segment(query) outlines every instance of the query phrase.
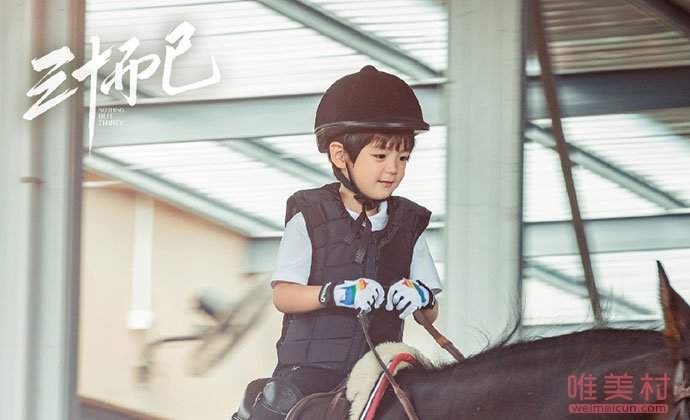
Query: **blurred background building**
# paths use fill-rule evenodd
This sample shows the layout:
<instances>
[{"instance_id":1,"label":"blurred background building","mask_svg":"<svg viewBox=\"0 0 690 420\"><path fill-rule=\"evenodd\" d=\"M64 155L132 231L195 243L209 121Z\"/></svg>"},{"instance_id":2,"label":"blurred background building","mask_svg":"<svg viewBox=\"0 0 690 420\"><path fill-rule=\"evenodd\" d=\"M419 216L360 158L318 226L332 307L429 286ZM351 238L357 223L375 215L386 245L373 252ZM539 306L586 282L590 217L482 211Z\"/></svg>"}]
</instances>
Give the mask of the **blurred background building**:
<instances>
[{"instance_id":1,"label":"blurred background building","mask_svg":"<svg viewBox=\"0 0 690 420\"><path fill-rule=\"evenodd\" d=\"M2 2L1 128L0 288L0 419L228 419L249 380L272 373L281 316L271 304L268 283L282 233L286 199L297 190L334 182L326 156L318 154L312 133L315 110L323 91L335 80L370 63L412 84L432 130L420 136L399 193L427 207L434 215L426 236L444 284L438 326L466 353L475 354L518 321L518 340L590 328L595 322L573 229L551 118L542 87L531 1L507 0L303 0L150 0L60 0L43 2ZM603 313L609 327L658 328L660 321L655 260L663 260L676 290L690 299L690 4L685 0L542 0L543 22L557 84L563 126ZM100 51L113 47L112 59L97 71L100 85L124 55L118 48L134 36L141 42L131 58L156 53L162 65L149 79L137 81L135 106L131 107L119 91L98 92L92 149L89 145L90 80L78 84L68 74L91 57L91 36L100 38ZM30 122L20 117L36 99L26 94L48 71L33 72L30 61L68 44L77 59L63 67L69 78L58 90L79 86L78 94ZM180 86L211 77L214 61L221 73L220 83L170 96L163 88L163 64L170 31L184 21L195 27L190 50L174 61L171 84ZM407 322L406 339L439 361L448 358L415 322Z\"/></svg>"}]
</instances>

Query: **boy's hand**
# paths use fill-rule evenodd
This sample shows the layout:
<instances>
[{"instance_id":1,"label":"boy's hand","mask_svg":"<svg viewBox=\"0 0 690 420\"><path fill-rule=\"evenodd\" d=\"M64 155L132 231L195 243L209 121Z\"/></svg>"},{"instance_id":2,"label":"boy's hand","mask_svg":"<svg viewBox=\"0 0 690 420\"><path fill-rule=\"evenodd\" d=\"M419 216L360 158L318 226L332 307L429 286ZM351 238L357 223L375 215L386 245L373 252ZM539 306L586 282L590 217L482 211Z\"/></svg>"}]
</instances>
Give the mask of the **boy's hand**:
<instances>
[{"instance_id":1,"label":"boy's hand","mask_svg":"<svg viewBox=\"0 0 690 420\"><path fill-rule=\"evenodd\" d=\"M419 280L414 281L404 278L390 286L386 299L386 310L391 311L395 308L400 311L399 318L404 319L419 309L427 309L433 307L435 303L435 299L431 289Z\"/></svg>"},{"instance_id":2,"label":"boy's hand","mask_svg":"<svg viewBox=\"0 0 690 420\"><path fill-rule=\"evenodd\" d=\"M327 306L337 306L350 308L367 312L375 308L379 308L383 304L385 293L383 288L379 283L371 279L362 278L355 280L349 280L330 282L323 285L319 294L319 299L321 303Z\"/></svg>"}]
</instances>

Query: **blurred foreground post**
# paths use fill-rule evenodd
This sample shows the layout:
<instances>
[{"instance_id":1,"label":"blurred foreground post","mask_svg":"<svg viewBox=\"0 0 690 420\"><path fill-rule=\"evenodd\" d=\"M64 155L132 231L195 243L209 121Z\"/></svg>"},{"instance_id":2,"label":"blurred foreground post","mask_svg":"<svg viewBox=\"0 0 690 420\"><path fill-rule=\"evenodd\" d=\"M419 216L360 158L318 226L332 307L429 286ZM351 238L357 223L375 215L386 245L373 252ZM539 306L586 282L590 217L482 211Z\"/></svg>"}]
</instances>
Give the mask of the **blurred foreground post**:
<instances>
[{"instance_id":1,"label":"blurred foreground post","mask_svg":"<svg viewBox=\"0 0 690 420\"><path fill-rule=\"evenodd\" d=\"M523 87L522 2L518 0L493 1L477 0L449 1L449 53L448 80L444 92L448 105L447 184L446 244L443 319L446 324L442 329L467 356L476 353L486 345L486 334L494 341L519 312L522 152Z\"/></svg>"},{"instance_id":2,"label":"blurred foreground post","mask_svg":"<svg viewBox=\"0 0 690 420\"><path fill-rule=\"evenodd\" d=\"M83 63L84 13L83 0L25 1L2 1L0 20L2 36L0 47L2 75L0 79L0 221L0 373L0 418L4 420L79 420L78 403L76 395L78 334L81 181L82 119L81 111L84 86L68 99L30 122L21 117L39 97L27 98L27 91L49 72L49 68L38 73L33 70L31 60L67 45L76 57L50 75L63 71L67 79L52 93L51 98L77 86L70 73Z\"/></svg>"}]
</instances>

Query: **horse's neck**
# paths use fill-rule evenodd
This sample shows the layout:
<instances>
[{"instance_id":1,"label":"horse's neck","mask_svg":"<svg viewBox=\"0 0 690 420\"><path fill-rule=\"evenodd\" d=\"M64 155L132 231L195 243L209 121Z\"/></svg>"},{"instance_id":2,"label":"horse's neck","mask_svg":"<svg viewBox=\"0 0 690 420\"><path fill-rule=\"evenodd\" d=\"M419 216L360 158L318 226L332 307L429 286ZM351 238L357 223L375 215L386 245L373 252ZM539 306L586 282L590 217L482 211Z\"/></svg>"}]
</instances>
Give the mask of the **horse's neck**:
<instances>
[{"instance_id":1,"label":"horse's neck","mask_svg":"<svg viewBox=\"0 0 690 420\"><path fill-rule=\"evenodd\" d=\"M593 364L598 366L608 361L614 362L652 352L665 348L663 338L659 332L643 330L591 330L582 332L527 342L518 343L501 348L494 348L470 358L449 368L449 370L464 370L476 366L485 366L493 369L498 365L514 369L535 367L544 368L562 368L566 365L587 366Z\"/></svg>"},{"instance_id":2,"label":"horse's neck","mask_svg":"<svg viewBox=\"0 0 690 420\"><path fill-rule=\"evenodd\" d=\"M491 350L444 369L433 372L403 373L405 385L412 387L412 392L419 395L434 395L434 400L451 402L442 408L448 413L461 412L477 412L477 418L500 418L506 407L521 407L512 418L545 418L541 415L551 410L562 415L562 404L567 404L567 377L580 372L598 372L602 374L621 368L631 374L659 374L670 365L669 357L659 333L632 330L628 332L613 331L608 335L604 332L590 332L579 335L564 336ZM422 404L420 411L439 410L437 406Z\"/></svg>"},{"instance_id":3,"label":"horse's neck","mask_svg":"<svg viewBox=\"0 0 690 420\"><path fill-rule=\"evenodd\" d=\"M592 367L597 371L614 370L629 370L642 371L646 370L655 372L666 371L674 366L671 357L671 353L667 348L656 349L656 350L644 353L621 358L611 354L612 358L603 363L598 364Z\"/></svg>"},{"instance_id":4,"label":"horse's neck","mask_svg":"<svg viewBox=\"0 0 690 420\"><path fill-rule=\"evenodd\" d=\"M624 358L613 358L602 363L590 367L590 371L594 377L604 378L607 375L628 375L638 382L644 377L662 379L665 375L668 381L667 386L670 393L674 368L674 361L669 350L664 348L653 351Z\"/></svg>"}]
</instances>

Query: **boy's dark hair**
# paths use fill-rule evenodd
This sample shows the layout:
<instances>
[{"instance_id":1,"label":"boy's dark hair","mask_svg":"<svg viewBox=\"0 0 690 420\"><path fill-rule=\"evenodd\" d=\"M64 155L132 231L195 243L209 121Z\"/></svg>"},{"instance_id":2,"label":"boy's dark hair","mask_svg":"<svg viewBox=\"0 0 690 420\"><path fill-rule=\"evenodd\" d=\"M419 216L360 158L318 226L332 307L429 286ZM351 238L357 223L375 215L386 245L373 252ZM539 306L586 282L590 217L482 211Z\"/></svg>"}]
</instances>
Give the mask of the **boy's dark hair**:
<instances>
[{"instance_id":1,"label":"boy's dark hair","mask_svg":"<svg viewBox=\"0 0 690 420\"><path fill-rule=\"evenodd\" d=\"M347 133L333 139L343 144L343 147L352 161L355 162L360 152L366 145L371 144L376 147L392 150L412 152L415 145L415 136L411 133ZM330 152L328 155L330 161Z\"/></svg>"}]
</instances>

